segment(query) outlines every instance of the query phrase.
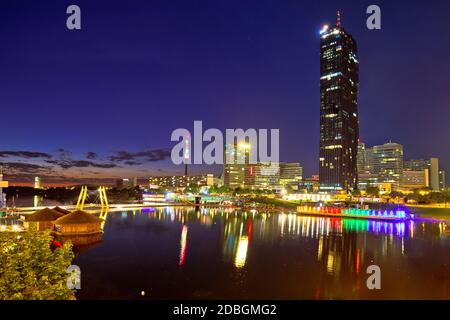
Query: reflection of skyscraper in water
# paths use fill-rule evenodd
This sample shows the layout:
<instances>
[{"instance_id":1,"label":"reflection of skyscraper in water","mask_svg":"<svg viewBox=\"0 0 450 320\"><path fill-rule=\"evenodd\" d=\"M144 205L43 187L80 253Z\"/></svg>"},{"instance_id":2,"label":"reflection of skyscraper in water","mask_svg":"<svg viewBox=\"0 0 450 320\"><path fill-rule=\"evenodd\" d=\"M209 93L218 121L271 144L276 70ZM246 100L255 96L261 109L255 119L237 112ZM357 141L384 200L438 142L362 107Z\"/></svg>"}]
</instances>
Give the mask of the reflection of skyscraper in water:
<instances>
[{"instance_id":1,"label":"reflection of skyscraper in water","mask_svg":"<svg viewBox=\"0 0 450 320\"><path fill-rule=\"evenodd\" d=\"M230 219L225 222L223 232L223 254L225 258L230 260L238 268L243 268L246 263L249 247L252 231L252 220L245 221L242 219Z\"/></svg>"},{"instance_id":2,"label":"reflection of skyscraper in water","mask_svg":"<svg viewBox=\"0 0 450 320\"><path fill-rule=\"evenodd\" d=\"M181 234L180 245L180 250L179 267L182 268L185 262L186 253L187 243L187 237L188 227L185 225L183 225Z\"/></svg>"}]
</instances>

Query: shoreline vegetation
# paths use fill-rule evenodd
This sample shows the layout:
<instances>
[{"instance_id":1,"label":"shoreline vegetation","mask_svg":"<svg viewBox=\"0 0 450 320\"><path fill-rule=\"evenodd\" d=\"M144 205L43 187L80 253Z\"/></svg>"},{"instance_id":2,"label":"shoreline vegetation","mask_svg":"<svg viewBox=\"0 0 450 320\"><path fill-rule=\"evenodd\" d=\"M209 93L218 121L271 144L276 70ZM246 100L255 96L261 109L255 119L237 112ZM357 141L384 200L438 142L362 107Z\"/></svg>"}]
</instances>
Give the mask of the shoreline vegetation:
<instances>
[{"instance_id":1,"label":"shoreline vegetation","mask_svg":"<svg viewBox=\"0 0 450 320\"><path fill-rule=\"evenodd\" d=\"M0 300L75 300L75 291L67 287L68 268L72 263L74 256L71 243L66 243L59 248L55 248L51 245L52 239L49 231L29 231L18 233L0 232Z\"/></svg>"}]
</instances>

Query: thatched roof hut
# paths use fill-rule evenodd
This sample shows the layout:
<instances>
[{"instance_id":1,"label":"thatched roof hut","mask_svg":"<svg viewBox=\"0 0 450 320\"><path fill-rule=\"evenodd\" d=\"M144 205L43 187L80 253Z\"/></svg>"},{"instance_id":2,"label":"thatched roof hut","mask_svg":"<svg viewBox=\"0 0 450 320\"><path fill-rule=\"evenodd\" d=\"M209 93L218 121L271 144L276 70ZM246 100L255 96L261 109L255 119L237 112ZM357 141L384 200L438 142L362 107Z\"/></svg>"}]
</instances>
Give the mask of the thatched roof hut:
<instances>
[{"instance_id":1,"label":"thatched roof hut","mask_svg":"<svg viewBox=\"0 0 450 320\"><path fill-rule=\"evenodd\" d=\"M63 214L64 215L66 215L70 213L70 211L62 208L58 206L57 206L52 209Z\"/></svg>"},{"instance_id":2,"label":"thatched roof hut","mask_svg":"<svg viewBox=\"0 0 450 320\"><path fill-rule=\"evenodd\" d=\"M49 208L44 208L33 213L25 218L25 229L32 229L40 231L41 230L52 229L54 221L64 216L63 214L57 211L53 210Z\"/></svg>"},{"instance_id":3,"label":"thatched roof hut","mask_svg":"<svg viewBox=\"0 0 450 320\"><path fill-rule=\"evenodd\" d=\"M54 222L55 230L56 235L89 235L98 233L102 233L101 225L103 220L84 211L77 210L59 218Z\"/></svg>"}]
</instances>

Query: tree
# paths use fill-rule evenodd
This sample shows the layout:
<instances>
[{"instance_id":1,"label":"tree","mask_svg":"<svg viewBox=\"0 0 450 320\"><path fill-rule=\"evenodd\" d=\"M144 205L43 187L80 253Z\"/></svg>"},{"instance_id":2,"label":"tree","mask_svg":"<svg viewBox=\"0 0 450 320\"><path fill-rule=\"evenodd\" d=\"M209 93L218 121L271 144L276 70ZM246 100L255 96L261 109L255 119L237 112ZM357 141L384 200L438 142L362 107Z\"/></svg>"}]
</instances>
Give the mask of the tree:
<instances>
[{"instance_id":1,"label":"tree","mask_svg":"<svg viewBox=\"0 0 450 320\"><path fill-rule=\"evenodd\" d=\"M60 300L75 299L74 290L68 289L67 284L68 273L66 273L67 269L71 264L74 257L70 243L66 243L61 247L54 250L50 249L51 239L49 232L28 231L23 233L6 232L0 233L0 300Z\"/></svg>"},{"instance_id":2,"label":"tree","mask_svg":"<svg viewBox=\"0 0 450 320\"><path fill-rule=\"evenodd\" d=\"M396 191L391 191L389 195L390 198L405 198L405 196L402 192Z\"/></svg>"},{"instance_id":3,"label":"tree","mask_svg":"<svg viewBox=\"0 0 450 320\"><path fill-rule=\"evenodd\" d=\"M379 189L378 187L368 186L366 190L366 194L369 196L378 197L379 195Z\"/></svg>"},{"instance_id":4,"label":"tree","mask_svg":"<svg viewBox=\"0 0 450 320\"><path fill-rule=\"evenodd\" d=\"M184 190L185 194L186 193L198 194L200 190L200 186L199 188L198 184L192 183L188 185Z\"/></svg>"}]
</instances>

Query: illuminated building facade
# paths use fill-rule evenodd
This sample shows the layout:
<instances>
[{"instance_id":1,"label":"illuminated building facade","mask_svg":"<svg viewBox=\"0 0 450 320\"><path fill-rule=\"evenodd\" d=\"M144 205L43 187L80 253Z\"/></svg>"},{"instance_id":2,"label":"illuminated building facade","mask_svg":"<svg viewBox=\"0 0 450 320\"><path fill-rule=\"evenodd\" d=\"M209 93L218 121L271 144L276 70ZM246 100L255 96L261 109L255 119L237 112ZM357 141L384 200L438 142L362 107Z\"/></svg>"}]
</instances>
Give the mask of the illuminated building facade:
<instances>
[{"instance_id":1,"label":"illuminated building facade","mask_svg":"<svg viewBox=\"0 0 450 320\"><path fill-rule=\"evenodd\" d=\"M37 189L42 189L42 186L40 177L35 177L34 182L34 188Z\"/></svg>"},{"instance_id":2,"label":"illuminated building facade","mask_svg":"<svg viewBox=\"0 0 450 320\"><path fill-rule=\"evenodd\" d=\"M298 190L299 185L302 180L302 177L303 169L300 164L301 163L280 163L280 185L292 187L294 190Z\"/></svg>"},{"instance_id":3,"label":"illuminated building facade","mask_svg":"<svg viewBox=\"0 0 450 320\"><path fill-rule=\"evenodd\" d=\"M302 180L299 185L299 189L308 192L318 192L319 190L319 177L316 175L311 176L313 177L302 179Z\"/></svg>"},{"instance_id":4,"label":"illuminated building facade","mask_svg":"<svg viewBox=\"0 0 450 320\"><path fill-rule=\"evenodd\" d=\"M439 159L434 157L429 159L416 159L405 161L404 165L404 169L416 171L421 171L428 170L428 178L429 184L426 186L429 187L434 191L440 191L439 164Z\"/></svg>"},{"instance_id":5,"label":"illuminated building facade","mask_svg":"<svg viewBox=\"0 0 450 320\"><path fill-rule=\"evenodd\" d=\"M442 170L440 171L439 172L439 184L440 190L442 190L446 189L446 177L445 172L446 171Z\"/></svg>"},{"instance_id":6,"label":"illuminated building facade","mask_svg":"<svg viewBox=\"0 0 450 320\"><path fill-rule=\"evenodd\" d=\"M184 188L191 185L196 185L200 187L205 186L212 186L214 183L214 178L213 174L206 174L202 175L193 175L187 176L183 175L175 176L160 176L150 177L148 181L149 185L151 189L157 189L161 188L174 189Z\"/></svg>"},{"instance_id":7,"label":"illuminated building facade","mask_svg":"<svg viewBox=\"0 0 450 320\"><path fill-rule=\"evenodd\" d=\"M134 178L128 178L120 179L116 180L116 188L121 189L129 189L134 188L139 185L138 184L137 177L132 177Z\"/></svg>"},{"instance_id":8,"label":"illuminated building facade","mask_svg":"<svg viewBox=\"0 0 450 320\"><path fill-rule=\"evenodd\" d=\"M245 188L246 182L246 171L249 161L249 157L250 145L246 143L235 142L234 144L226 144L225 146L223 172L223 181L225 186L231 189L241 188Z\"/></svg>"},{"instance_id":9,"label":"illuminated building facade","mask_svg":"<svg viewBox=\"0 0 450 320\"><path fill-rule=\"evenodd\" d=\"M247 165L245 169L245 187L252 189L264 189L269 190L280 189L280 163L258 163L253 165Z\"/></svg>"},{"instance_id":10,"label":"illuminated building facade","mask_svg":"<svg viewBox=\"0 0 450 320\"><path fill-rule=\"evenodd\" d=\"M370 168L369 163L367 159L367 155L366 148L365 144L362 142L358 142L357 161L357 165L358 179L359 181L359 176L365 174L370 173Z\"/></svg>"},{"instance_id":11,"label":"illuminated building facade","mask_svg":"<svg viewBox=\"0 0 450 320\"><path fill-rule=\"evenodd\" d=\"M6 206L6 194L3 193L3 188L7 188L8 186L8 181L3 180L3 167L0 166L0 208L2 208Z\"/></svg>"},{"instance_id":12,"label":"illuminated building facade","mask_svg":"<svg viewBox=\"0 0 450 320\"><path fill-rule=\"evenodd\" d=\"M402 185L401 183L402 188L411 189L415 189L424 188L428 186L429 186L428 173L428 169L422 170L413 171L413 170L404 169L403 171L402 180Z\"/></svg>"},{"instance_id":13,"label":"illuminated building facade","mask_svg":"<svg viewBox=\"0 0 450 320\"><path fill-rule=\"evenodd\" d=\"M359 131L357 103L359 80L359 63L357 57L357 44L351 35L347 33L341 25L339 13L336 25L331 27L325 26L320 33L320 158L319 164L320 190L327 191L350 190L357 187L357 154Z\"/></svg>"},{"instance_id":14,"label":"illuminated building facade","mask_svg":"<svg viewBox=\"0 0 450 320\"><path fill-rule=\"evenodd\" d=\"M402 180L403 166L403 146L397 143L388 142L384 144L371 147L366 149L366 158L370 169L370 173L376 175L378 178L378 183L390 183L396 187L400 186Z\"/></svg>"}]
</instances>

